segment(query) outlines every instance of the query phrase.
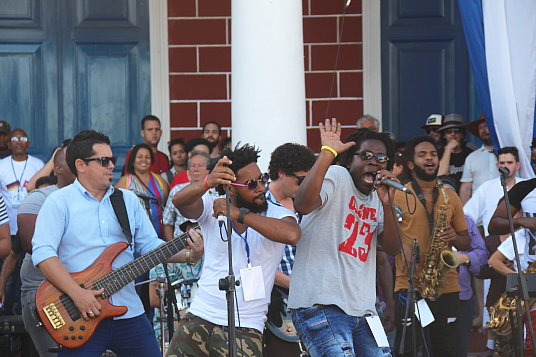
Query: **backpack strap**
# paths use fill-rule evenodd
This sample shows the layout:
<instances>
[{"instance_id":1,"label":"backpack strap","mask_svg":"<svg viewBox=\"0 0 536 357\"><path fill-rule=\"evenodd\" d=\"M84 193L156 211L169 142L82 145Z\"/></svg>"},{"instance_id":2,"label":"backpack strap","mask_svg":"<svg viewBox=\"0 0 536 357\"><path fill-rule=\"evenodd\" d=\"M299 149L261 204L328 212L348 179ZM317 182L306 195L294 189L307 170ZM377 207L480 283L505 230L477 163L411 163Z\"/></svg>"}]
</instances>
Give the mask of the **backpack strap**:
<instances>
[{"instance_id":1,"label":"backpack strap","mask_svg":"<svg viewBox=\"0 0 536 357\"><path fill-rule=\"evenodd\" d=\"M128 216L125 203L123 197L123 192L119 189L114 189L114 191L110 197L110 200L113 208L121 227L131 249L133 244L132 241L132 236L130 228Z\"/></svg>"}]
</instances>

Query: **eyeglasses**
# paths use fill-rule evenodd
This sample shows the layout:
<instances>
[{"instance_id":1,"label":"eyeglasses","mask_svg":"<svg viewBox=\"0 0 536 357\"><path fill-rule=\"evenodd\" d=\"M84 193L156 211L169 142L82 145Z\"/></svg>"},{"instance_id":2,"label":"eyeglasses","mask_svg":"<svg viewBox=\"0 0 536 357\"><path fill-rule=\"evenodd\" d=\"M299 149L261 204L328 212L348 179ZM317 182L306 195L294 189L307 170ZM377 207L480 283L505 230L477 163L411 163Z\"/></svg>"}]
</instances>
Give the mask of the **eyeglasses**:
<instances>
[{"instance_id":1,"label":"eyeglasses","mask_svg":"<svg viewBox=\"0 0 536 357\"><path fill-rule=\"evenodd\" d=\"M28 141L28 138L26 137L11 137L10 141L11 140L13 142L19 141L26 142Z\"/></svg>"},{"instance_id":2,"label":"eyeglasses","mask_svg":"<svg viewBox=\"0 0 536 357\"><path fill-rule=\"evenodd\" d=\"M303 181L304 180L306 176L298 176L292 173L287 175L288 176L290 176L296 178L298 180L297 185L300 186Z\"/></svg>"},{"instance_id":3,"label":"eyeglasses","mask_svg":"<svg viewBox=\"0 0 536 357\"><path fill-rule=\"evenodd\" d=\"M114 166L116 164L118 157L116 156L112 156L114 157L106 157L86 158L81 160L88 162L91 161L100 161L101 166L104 167L108 167L110 164L111 162Z\"/></svg>"},{"instance_id":4,"label":"eyeglasses","mask_svg":"<svg viewBox=\"0 0 536 357\"><path fill-rule=\"evenodd\" d=\"M367 160L369 161L375 158L378 163L386 163L389 159L386 155L382 154L375 154L369 151L362 151L360 152L355 154L355 155L359 155L363 160Z\"/></svg>"},{"instance_id":5,"label":"eyeglasses","mask_svg":"<svg viewBox=\"0 0 536 357\"><path fill-rule=\"evenodd\" d=\"M245 182L245 184L232 183L230 184L236 186L247 187L249 191L254 191L257 189L259 181L264 187L268 182L269 178L269 174L268 173L264 173L263 175L262 173L259 179L254 178L249 180Z\"/></svg>"},{"instance_id":6,"label":"eyeglasses","mask_svg":"<svg viewBox=\"0 0 536 357\"><path fill-rule=\"evenodd\" d=\"M448 134L457 134L461 133L461 130L456 128L452 129L449 129L445 130L445 133Z\"/></svg>"},{"instance_id":7,"label":"eyeglasses","mask_svg":"<svg viewBox=\"0 0 536 357\"><path fill-rule=\"evenodd\" d=\"M438 128L426 128L426 133L429 134L432 132L436 133L436 130L434 130Z\"/></svg>"}]
</instances>

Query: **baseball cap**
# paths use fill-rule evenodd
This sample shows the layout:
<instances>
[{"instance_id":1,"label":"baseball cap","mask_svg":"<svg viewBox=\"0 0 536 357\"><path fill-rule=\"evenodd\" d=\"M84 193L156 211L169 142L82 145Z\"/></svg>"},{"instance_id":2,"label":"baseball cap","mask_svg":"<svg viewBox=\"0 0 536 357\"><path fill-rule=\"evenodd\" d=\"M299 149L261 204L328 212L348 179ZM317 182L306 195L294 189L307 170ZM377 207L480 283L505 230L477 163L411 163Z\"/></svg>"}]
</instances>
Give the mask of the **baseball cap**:
<instances>
[{"instance_id":1,"label":"baseball cap","mask_svg":"<svg viewBox=\"0 0 536 357\"><path fill-rule=\"evenodd\" d=\"M421 126L422 129L426 129L430 127L438 127L442 125L443 120L443 116L439 114L431 114L427 119L425 125Z\"/></svg>"}]
</instances>

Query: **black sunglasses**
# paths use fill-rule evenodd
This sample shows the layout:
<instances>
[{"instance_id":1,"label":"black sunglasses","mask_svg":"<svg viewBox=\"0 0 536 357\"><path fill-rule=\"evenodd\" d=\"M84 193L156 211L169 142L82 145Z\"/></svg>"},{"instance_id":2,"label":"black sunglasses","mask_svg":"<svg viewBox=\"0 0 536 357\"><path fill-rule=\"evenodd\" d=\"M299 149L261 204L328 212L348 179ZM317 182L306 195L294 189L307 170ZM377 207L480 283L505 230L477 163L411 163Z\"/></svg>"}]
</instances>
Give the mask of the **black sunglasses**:
<instances>
[{"instance_id":1,"label":"black sunglasses","mask_svg":"<svg viewBox=\"0 0 536 357\"><path fill-rule=\"evenodd\" d=\"M86 163L90 161L100 161L101 166L106 167L110 166L110 162L115 165L117 161L118 157L116 156L112 156L114 157L106 157L86 158L82 160L86 162Z\"/></svg>"},{"instance_id":2,"label":"black sunglasses","mask_svg":"<svg viewBox=\"0 0 536 357\"><path fill-rule=\"evenodd\" d=\"M297 184L299 187L305 178L305 176L298 176L293 173L286 175L289 176L296 178L298 180Z\"/></svg>"},{"instance_id":3,"label":"black sunglasses","mask_svg":"<svg viewBox=\"0 0 536 357\"><path fill-rule=\"evenodd\" d=\"M359 155L363 160L367 160L369 161L375 158L378 163L386 163L389 159L386 155L382 154L375 154L369 151L365 151L367 150L356 153L355 155Z\"/></svg>"},{"instance_id":4,"label":"black sunglasses","mask_svg":"<svg viewBox=\"0 0 536 357\"><path fill-rule=\"evenodd\" d=\"M262 173L259 179L253 178L245 182L245 184L232 183L230 184L236 186L247 187L249 191L254 191L257 189L259 181L265 187L268 182L269 178L269 174L268 173L264 173L263 175Z\"/></svg>"}]
</instances>

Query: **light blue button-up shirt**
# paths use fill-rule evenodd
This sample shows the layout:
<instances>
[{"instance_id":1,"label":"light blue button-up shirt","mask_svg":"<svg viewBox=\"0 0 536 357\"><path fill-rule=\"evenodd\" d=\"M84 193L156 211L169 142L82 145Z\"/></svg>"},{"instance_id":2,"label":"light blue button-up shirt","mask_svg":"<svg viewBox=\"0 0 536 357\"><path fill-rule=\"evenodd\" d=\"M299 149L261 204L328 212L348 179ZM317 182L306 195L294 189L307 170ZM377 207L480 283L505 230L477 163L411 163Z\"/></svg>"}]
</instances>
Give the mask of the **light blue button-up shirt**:
<instances>
[{"instance_id":1,"label":"light blue button-up shirt","mask_svg":"<svg viewBox=\"0 0 536 357\"><path fill-rule=\"evenodd\" d=\"M32 257L35 266L46 259L56 256L70 273L82 271L92 264L108 246L118 242L127 242L111 204L110 197L114 190L111 185L101 201L94 198L76 179L74 183L51 194L44 203L37 218L35 232L32 241L33 250ZM144 254L154 249L164 242L158 238L148 217L136 196L128 190L122 190L134 243L134 249L128 248L119 254L112 263L112 269L117 269L134 259L134 251ZM144 313L142 304L135 291L134 282L130 283L110 297L110 302L115 305L128 307L128 312L117 319L136 317Z\"/></svg>"}]
</instances>

